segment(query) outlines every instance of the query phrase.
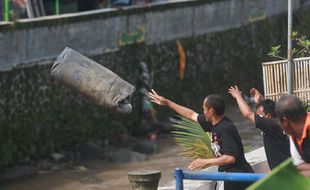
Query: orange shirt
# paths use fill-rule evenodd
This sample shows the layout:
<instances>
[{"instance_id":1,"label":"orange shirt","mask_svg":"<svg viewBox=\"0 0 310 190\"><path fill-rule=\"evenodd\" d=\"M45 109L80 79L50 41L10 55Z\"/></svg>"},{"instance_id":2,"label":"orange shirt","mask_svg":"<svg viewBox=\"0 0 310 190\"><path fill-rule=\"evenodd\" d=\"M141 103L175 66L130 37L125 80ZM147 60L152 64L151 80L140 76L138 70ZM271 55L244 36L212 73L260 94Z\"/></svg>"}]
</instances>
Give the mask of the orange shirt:
<instances>
[{"instance_id":1,"label":"orange shirt","mask_svg":"<svg viewBox=\"0 0 310 190\"><path fill-rule=\"evenodd\" d=\"M308 131L310 131L310 112L308 112L307 115L306 121L304 126L303 131L301 138L296 138L296 140L298 144L300 150L302 153L302 145L303 141L307 136L308 135L309 135Z\"/></svg>"}]
</instances>

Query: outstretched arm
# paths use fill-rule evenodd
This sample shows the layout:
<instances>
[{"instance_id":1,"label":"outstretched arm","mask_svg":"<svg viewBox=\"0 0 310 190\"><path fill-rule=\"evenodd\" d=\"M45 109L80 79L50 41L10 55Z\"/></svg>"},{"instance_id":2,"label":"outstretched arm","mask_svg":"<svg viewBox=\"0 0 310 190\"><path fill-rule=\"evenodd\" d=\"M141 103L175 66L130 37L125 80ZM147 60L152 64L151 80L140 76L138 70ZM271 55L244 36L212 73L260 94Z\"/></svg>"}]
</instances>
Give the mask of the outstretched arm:
<instances>
[{"instance_id":1,"label":"outstretched arm","mask_svg":"<svg viewBox=\"0 0 310 190\"><path fill-rule=\"evenodd\" d=\"M254 113L245 101L242 96L242 92L240 91L239 90L237 86L231 86L228 90L228 91L236 100L239 108L244 117L246 117L250 122L255 123L255 115Z\"/></svg>"},{"instance_id":2,"label":"outstretched arm","mask_svg":"<svg viewBox=\"0 0 310 190\"><path fill-rule=\"evenodd\" d=\"M236 160L234 156L228 155L224 155L222 156L217 158L207 159L201 159L199 158L193 161L189 164L188 169L192 170L197 169L201 169L205 168L209 166L219 166L224 165L231 164L235 163Z\"/></svg>"},{"instance_id":3,"label":"outstretched arm","mask_svg":"<svg viewBox=\"0 0 310 190\"><path fill-rule=\"evenodd\" d=\"M151 101L157 104L162 106L166 106L172 109L182 116L193 121L197 122L198 113L190 109L183 106L179 105L172 101L164 97L157 94L153 88L151 92L149 92L149 95L151 99Z\"/></svg>"}]
</instances>

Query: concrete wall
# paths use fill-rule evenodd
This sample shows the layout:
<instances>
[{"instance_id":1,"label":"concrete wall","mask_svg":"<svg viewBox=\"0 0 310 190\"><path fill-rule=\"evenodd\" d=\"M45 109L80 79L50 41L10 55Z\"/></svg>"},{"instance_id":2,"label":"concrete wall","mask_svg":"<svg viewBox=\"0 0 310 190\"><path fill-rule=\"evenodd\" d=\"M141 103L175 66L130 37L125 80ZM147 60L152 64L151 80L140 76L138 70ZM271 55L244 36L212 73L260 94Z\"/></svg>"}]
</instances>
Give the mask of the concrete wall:
<instances>
[{"instance_id":1,"label":"concrete wall","mask_svg":"<svg viewBox=\"0 0 310 190\"><path fill-rule=\"evenodd\" d=\"M97 55L112 51L116 51L120 48L119 43L121 34L133 34L140 27L144 28L142 40L147 45L200 35L227 30L233 28L239 27L258 20L285 12L288 5L281 0L258 0L246 1L240 0L222 1L214 3L207 3L203 0L189 0L176 2L155 4L145 7L132 7L121 9L105 9L82 13L45 17L35 19L19 20L17 22L5 23L0 23L0 71L6 71L16 67L37 64L51 63L54 58L67 46L87 55ZM310 0L294 0L294 7L295 9L308 4Z\"/></svg>"}]
</instances>

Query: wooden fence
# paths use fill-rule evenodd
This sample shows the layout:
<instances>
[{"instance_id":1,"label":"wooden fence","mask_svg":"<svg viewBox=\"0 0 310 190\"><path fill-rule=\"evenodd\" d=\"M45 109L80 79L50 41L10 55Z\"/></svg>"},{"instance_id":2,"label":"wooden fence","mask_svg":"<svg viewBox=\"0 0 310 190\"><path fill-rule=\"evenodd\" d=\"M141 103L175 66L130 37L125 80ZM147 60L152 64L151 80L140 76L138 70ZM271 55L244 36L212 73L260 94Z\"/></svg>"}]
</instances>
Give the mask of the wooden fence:
<instances>
[{"instance_id":1,"label":"wooden fence","mask_svg":"<svg viewBox=\"0 0 310 190\"><path fill-rule=\"evenodd\" d=\"M282 61L266 62L261 65L263 69L264 91L265 97L271 99L276 100L283 94L287 94L287 60L280 60ZM294 59L293 68L293 93L304 101L309 102L310 100L310 57L306 57L304 58L300 58Z\"/></svg>"}]
</instances>

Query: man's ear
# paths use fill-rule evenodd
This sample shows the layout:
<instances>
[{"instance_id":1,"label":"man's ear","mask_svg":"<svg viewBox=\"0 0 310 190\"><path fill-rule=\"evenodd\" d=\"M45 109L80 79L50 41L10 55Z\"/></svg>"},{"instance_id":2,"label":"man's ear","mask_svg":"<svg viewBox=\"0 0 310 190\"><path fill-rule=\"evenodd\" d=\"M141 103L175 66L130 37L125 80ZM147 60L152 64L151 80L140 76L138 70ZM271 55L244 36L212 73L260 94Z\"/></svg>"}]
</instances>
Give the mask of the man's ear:
<instances>
[{"instance_id":1,"label":"man's ear","mask_svg":"<svg viewBox=\"0 0 310 190\"><path fill-rule=\"evenodd\" d=\"M285 126L287 126L289 123L290 122L288 118L286 117L284 117L280 119L281 124Z\"/></svg>"},{"instance_id":2,"label":"man's ear","mask_svg":"<svg viewBox=\"0 0 310 190\"><path fill-rule=\"evenodd\" d=\"M271 114L267 113L265 116L266 118L271 119L272 118Z\"/></svg>"},{"instance_id":3,"label":"man's ear","mask_svg":"<svg viewBox=\"0 0 310 190\"><path fill-rule=\"evenodd\" d=\"M288 118L284 116L284 117L280 120L288 122L290 120Z\"/></svg>"},{"instance_id":4,"label":"man's ear","mask_svg":"<svg viewBox=\"0 0 310 190\"><path fill-rule=\"evenodd\" d=\"M280 120L281 126L281 128L284 129L287 134L292 135L296 135L298 131L297 132L295 128L294 130L293 124L294 125L291 120L286 117L284 117Z\"/></svg>"},{"instance_id":5,"label":"man's ear","mask_svg":"<svg viewBox=\"0 0 310 190\"><path fill-rule=\"evenodd\" d=\"M212 107L211 110L210 110L212 114L215 114L215 111Z\"/></svg>"}]
</instances>

